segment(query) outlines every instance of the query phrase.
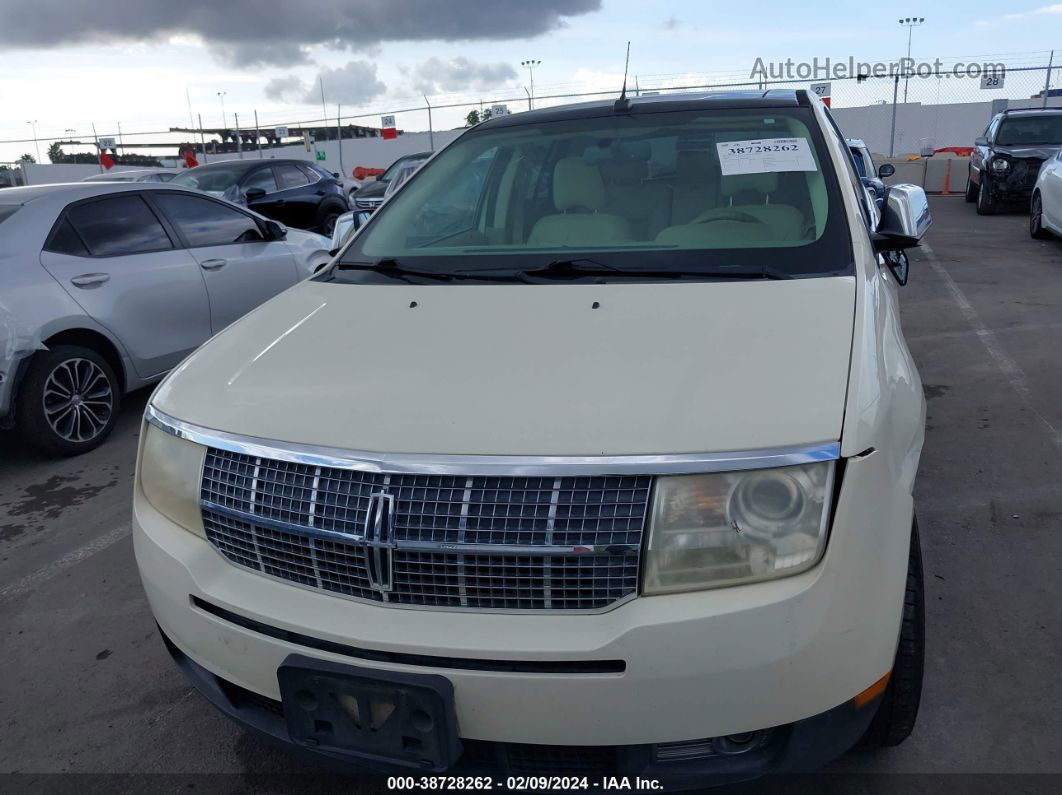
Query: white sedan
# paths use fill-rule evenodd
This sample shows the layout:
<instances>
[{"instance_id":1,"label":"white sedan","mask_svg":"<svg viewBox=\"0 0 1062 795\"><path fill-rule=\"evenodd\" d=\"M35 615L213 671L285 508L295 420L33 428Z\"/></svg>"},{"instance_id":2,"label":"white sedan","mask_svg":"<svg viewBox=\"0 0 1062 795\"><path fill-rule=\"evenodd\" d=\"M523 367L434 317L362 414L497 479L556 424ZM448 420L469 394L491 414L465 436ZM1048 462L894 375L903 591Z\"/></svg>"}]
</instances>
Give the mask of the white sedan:
<instances>
[{"instance_id":1,"label":"white sedan","mask_svg":"<svg viewBox=\"0 0 1062 795\"><path fill-rule=\"evenodd\" d=\"M1062 236L1062 148L1055 155L1044 161L1040 169L1032 194L1030 206L1030 235L1036 239L1047 239L1055 235Z\"/></svg>"}]
</instances>

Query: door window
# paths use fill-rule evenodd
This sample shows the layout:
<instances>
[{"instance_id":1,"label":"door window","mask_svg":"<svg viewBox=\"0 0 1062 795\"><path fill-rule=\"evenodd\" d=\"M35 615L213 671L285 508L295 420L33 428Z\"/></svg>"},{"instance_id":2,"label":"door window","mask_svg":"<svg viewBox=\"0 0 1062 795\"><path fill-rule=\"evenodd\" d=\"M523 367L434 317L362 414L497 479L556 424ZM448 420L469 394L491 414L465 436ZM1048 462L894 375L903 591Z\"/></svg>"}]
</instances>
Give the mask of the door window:
<instances>
[{"instance_id":1,"label":"door window","mask_svg":"<svg viewBox=\"0 0 1062 795\"><path fill-rule=\"evenodd\" d=\"M297 167L304 172L307 177L310 185L326 177L326 175L319 172L312 167L308 166L298 165ZM331 176L329 173L327 176Z\"/></svg>"},{"instance_id":2,"label":"door window","mask_svg":"<svg viewBox=\"0 0 1062 795\"><path fill-rule=\"evenodd\" d=\"M244 191L254 188L259 188L265 191L267 194L276 192L278 188L271 168L266 167L255 171L250 174L243 186Z\"/></svg>"},{"instance_id":3,"label":"door window","mask_svg":"<svg viewBox=\"0 0 1062 795\"><path fill-rule=\"evenodd\" d=\"M279 189L282 190L300 187L309 184L307 176L298 168L292 165L281 165L275 167Z\"/></svg>"},{"instance_id":4,"label":"door window","mask_svg":"<svg viewBox=\"0 0 1062 795\"><path fill-rule=\"evenodd\" d=\"M209 199L172 193L154 194L153 199L186 239L191 247L201 247L260 241L264 239L255 220L239 211Z\"/></svg>"},{"instance_id":5,"label":"door window","mask_svg":"<svg viewBox=\"0 0 1062 795\"><path fill-rule=\"evenodd\" d=\"M68 207L66 217L80 236L91 254L97 256L115 256L172 249L173 244L159 221L139 195L122 195Z\"/></svg>"}]
</instances>

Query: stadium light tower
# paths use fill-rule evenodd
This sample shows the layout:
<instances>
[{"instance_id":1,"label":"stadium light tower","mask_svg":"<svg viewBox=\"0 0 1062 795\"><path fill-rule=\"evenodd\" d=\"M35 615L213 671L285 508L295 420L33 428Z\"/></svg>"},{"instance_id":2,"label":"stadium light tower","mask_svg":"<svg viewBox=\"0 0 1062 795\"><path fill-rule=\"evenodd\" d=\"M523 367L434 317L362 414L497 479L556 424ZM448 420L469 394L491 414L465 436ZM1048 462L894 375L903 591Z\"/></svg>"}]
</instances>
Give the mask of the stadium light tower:
<instances>
[{"instance_id":1,"label":"stadium light tower","mask_svg":"<svg viewBox=\"0 0 1062 795\"><path fill-rule=\"evenodd\" d=\"M925 19L921 17L907 17L899 20L899 24L908 28L907 60L910 61L912 36L913 27L919 26L925 22ZM909 69L905 74L904 103L907 103L908 91L908 84L910 72Z\"/></svg>"},{"instance_id":2,"label":"stadium light tower","mask_svg":"<svg viewBox=\"0 0 1062 795\"><path fill-rule=\"evenodd\" d=\"M530 77L530 104L533 108L534 92L533 69L542 64L541 60L529 59L531 60L523 60L520 65L528 69Z\"/></svg>"}]
</instances>

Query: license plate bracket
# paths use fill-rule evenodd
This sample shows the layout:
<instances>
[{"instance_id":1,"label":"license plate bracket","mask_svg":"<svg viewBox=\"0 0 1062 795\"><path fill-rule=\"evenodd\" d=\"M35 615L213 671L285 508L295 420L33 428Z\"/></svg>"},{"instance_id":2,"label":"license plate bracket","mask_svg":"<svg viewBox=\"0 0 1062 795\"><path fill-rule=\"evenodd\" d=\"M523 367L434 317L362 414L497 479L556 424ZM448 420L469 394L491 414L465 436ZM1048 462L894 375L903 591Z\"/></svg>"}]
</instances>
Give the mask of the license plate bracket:
<instances>
[{"instance_id":1,"label":"license plate bracket","mask_svg":"<svg viewBox=\"0 0 1062 795\"><path fill-rule=\"evenodd\" d=\"M453 685L447 678L438 675L383 671L319 660L295 654L285 658L277 673L287 726L292 741L302 746L340 756L399 765L438 772L448 769L460 756L462 748L457 732Z\"/></svg>"}]
</instances>

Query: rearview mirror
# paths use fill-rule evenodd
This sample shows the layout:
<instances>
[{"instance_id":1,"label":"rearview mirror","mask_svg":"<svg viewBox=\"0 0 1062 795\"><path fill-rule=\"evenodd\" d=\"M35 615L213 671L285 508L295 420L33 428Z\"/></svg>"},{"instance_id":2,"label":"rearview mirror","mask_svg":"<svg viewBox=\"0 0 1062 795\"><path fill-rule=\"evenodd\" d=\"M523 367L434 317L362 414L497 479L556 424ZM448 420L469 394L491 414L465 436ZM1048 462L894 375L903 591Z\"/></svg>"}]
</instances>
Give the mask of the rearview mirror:
<instances>
[{"instance_id":1,"label":"rearview mirror","mask_svg":"<svg viewBox=\"0 0 1062 795\"><path fill-rule=\"evenodd\" d=\"M883 163L878 167L877 176L881 179L893 176L895 173L895 166L890 163Z\"/></svg>"},{"instance_id":2,"label":"rearview mirror","mask_svg":"<svg viewBox=\"0 0 1062 795\"><path fill-rule=\"evenodd\" d=\"M285 239L287 231L283 225L273 220L266 220L264 223L267 235L267 239L272 241Z\"/></svg>"},{"instance_id":3,"label":"rearview mirror","mask_svg":"<svg viewBox=\"0 0 1062 795\"><path fill-rule=\"evenodd\" d=\"M266 195L266 191L264 189L257 187L247 188L244 195L248 202L256 201L262 198Z\"/></svg>"}]
</instances>

